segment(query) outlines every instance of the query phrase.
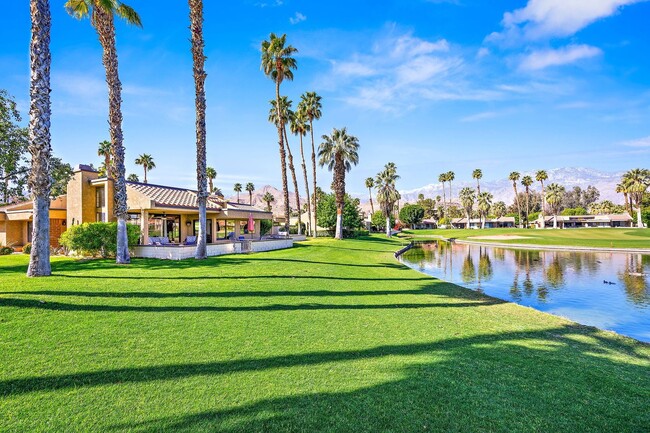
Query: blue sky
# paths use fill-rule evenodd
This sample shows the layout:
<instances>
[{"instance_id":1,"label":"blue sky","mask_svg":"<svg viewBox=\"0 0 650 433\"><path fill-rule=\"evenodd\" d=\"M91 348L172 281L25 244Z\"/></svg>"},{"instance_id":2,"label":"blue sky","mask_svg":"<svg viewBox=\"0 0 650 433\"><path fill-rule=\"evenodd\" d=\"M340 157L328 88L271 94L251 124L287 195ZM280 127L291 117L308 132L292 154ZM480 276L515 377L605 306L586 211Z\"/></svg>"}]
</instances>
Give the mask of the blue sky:
<instances>
[{"instance_id":1,"label":"blue sky","mask_svg":"<svg viewBox=\"0 0 650 433\"><path fill-rule=\"evenodd\" d=\"M218 169L217 185L229 193L234 182L280 185L277 135L267 119L269 99L274 98L274 85L259 69L259 44L272 32L288 34L288 42L299 49L295 81L283 83L281 91L296 103L304 91L317 91L323 98L323 118L315 124L316 137L344 126L361 141L360 163L348 176L348 191L363 193L363 178L374 175L387 161L395 161L401 174L400 188L409 189L435 182L440 172L454 170L458 179L469 179L474 168L482 168L485 180L502 178L514 170L583 166L613 172L647 164L650 158L650 42L650 2L630 0L529 0L489 2L481 0L421 0L351 1L244 0L231 2L205 1L205 24L208 113L208 164ZM142 173L132 162L143 151L153 155L158 167L150 173L150 182L194 187L195 177L193 86L186 1L164 2L165 10L155 2L133 0L129 3L141 13L144 29L117 25L118 50L122 83L127 172ZM55 154L73 164L101 161L96 155L97 143L108 137L106 88L99 44L88 20L79 22L67 16L60 1L52 5L52 137ZM7 3L0 30L0 88L6 88L18 101L27 118L29 81L29 13L27 1ZM329 187L330 175L320 171L321 184ZM297 157L297 138L290 142Z\"/></svg>"}]
</instances>

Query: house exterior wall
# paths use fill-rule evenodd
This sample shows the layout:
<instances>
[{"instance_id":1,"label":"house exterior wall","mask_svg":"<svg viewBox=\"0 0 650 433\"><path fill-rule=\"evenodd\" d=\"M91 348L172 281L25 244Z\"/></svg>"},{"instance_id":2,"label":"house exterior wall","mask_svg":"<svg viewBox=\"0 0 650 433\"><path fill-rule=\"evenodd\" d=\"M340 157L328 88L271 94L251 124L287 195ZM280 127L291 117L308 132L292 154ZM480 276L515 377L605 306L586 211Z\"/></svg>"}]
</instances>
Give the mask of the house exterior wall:
<instances>
[{"instance_id":1,"label":"house exterior wall","mask_svg":"<svg viewBox=\"0 0 650 433\"><path fill-rule=\"evenodd\" d=\"M96 206L95 187L90 184L90 181L98 178L97 172L91 171L87 166L78 166L75 170L73 176L67 186L67 227L80 224L86 222L96 222Z\"/></svg>"}]
</instances>

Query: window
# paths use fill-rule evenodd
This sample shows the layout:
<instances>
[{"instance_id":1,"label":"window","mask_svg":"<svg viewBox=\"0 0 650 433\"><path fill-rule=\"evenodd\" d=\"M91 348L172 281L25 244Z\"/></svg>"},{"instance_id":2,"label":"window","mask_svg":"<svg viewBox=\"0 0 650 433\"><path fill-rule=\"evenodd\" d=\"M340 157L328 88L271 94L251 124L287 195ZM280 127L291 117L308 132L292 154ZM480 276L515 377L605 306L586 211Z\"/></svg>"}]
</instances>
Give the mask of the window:
<instances>
[{"instance_id":1,"label":"window","mask_svg":"<svg viewBox=\"0 0 650 433\"><path fill-rule=\"evenodd\" d=\"M105 206L105 191L104 187L97 187L96 190L96 208L100 208Z\"/></svg>"},{"instance_id":2,"label":"window","mask_svg":"<svg viewBox=\"0 0 650 433\"><path fill-rule=\"evenodd\" d=\"M103 212L97 212L96 215L96 222L106 222L105 213Z\"/></svg>"}]
</instances>

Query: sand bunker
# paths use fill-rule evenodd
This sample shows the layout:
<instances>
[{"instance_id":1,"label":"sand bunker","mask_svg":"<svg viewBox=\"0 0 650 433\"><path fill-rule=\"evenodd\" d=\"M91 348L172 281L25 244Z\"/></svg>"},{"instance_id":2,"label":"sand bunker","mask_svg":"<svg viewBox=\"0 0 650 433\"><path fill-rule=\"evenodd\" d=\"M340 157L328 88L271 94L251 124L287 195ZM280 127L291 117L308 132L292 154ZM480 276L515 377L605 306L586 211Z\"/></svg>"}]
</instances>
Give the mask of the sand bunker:
<instances>
[{"instance_id":1,"label":"sand bunker","mask_svg":"<svg viewBox=\"0 0 650 433\"><path fill-rule=\"evenodd\" d=\"M478 236L468 237L467 239L489 240L506 240L525 239L529 239L530 237L515 235L509 235L505 234L507 235L494 235Z\"/></svg>"}]
</instances>

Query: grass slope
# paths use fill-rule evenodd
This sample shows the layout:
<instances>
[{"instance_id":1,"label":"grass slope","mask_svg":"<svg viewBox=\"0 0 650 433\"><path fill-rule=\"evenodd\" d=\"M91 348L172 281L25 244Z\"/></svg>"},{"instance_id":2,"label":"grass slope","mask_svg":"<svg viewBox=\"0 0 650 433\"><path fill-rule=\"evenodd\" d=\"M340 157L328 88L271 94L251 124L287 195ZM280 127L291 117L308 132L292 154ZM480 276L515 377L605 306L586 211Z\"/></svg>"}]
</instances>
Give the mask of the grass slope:
<instances>
[{"instance_id":1,"label":"grass slope","mask_svg":"<svg viewBox=\"0 0 650 433\"><path fill-rule=\"evenodd\" d=\"M317 240L283 251L177 262L141 260L123 268L106 261L53 260L53 278L25 279L26 255L0 257L0 431L205 432L407 432L429 431L506 432L647 431L650 420L646 405L650 398L650 346L497 300L422 275L395 262L392 255L399 243L375 237L362 240Z\"/></svg>"},{"instance_id":2,"label":"grass slope","mask_svg":"<svg viewBox=\"0 0 650 433\"><path fill-rule=\"evenodd\" d=\"M622 229L590 228L588 229L566 229L562 230L556 229L541 230L529 229L468 229L404 230L404 234L419 237L430 237L441 236L447 238L467 239L476 241L536 245L549 245L616 248L650 248L650 229ZM511 235L524 236L529 239L514 239L482 240L473 238L480 236L493 236L496 235Z\"/></svg>"}]
</instances>

